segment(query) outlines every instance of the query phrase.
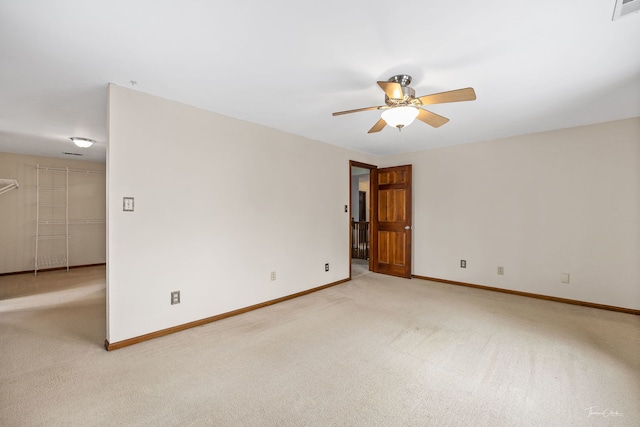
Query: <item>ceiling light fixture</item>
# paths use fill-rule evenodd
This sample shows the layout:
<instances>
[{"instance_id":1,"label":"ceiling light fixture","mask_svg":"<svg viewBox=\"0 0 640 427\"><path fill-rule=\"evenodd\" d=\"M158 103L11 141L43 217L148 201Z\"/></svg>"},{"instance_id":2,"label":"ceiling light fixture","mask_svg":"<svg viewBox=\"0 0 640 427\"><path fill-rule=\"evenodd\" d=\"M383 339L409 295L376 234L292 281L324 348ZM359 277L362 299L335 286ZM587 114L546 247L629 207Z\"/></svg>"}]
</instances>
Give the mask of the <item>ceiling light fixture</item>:
<instances>
[{"instance_id":1,"label":"ceiling light fixture","mask_svg":"<svg viewBox=\"0 0 640 427\"><path fill-rule=\"evenodd\" d=\"M398 128L400 130L405 127L412 123L419 113L417 108L410 106L402 106L400 107L396 107L385 110L381 115L382 119L390 126Z\"/></svg>"},{"instance_id":2,"label":"ceiling light fixture","mask_svg":"<svg viewBox=\"0 0 640 427\"><path fill-rule=\"evenodd\" d=\"M94 140L89 139L80 137L72 137L70 138L76 146L83 148L87 148L92 146L96 141Z\"/></svg>"}]
</instances>

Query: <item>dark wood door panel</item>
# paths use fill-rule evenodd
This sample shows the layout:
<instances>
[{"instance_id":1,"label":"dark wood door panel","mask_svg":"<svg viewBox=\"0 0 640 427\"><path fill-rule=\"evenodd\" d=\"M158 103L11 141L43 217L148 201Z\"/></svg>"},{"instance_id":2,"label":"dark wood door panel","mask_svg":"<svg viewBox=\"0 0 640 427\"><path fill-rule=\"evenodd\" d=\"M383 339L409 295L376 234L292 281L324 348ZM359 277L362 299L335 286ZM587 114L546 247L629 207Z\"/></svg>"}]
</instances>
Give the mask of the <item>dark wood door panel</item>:
<instances>
[{"instance_id":1,"label":"dark wood door panel","mask_svg":"<svg viewBox=\"0 0 640 427\"><path fill-rule=\"evenodd\" d=\"M392 188L391 189L379 190L379 195L378 218L381 223L394 222L402 222L403 227L407 218L406 203L406 189Z\"/></svg>"},{"instance_id":2,"label":"dark wood door panel","mask_svg":"<svg viewBox=\"0 0 640 427\"><path fill-rule=\"evenodd\" d=\"M407 261L406 246L406 233L400 233L385 231L379 231L378 235L379 239L378 254L379 254L378 261L380 265L397 270L396 273L401 272L406 266Z\"/></svg>"},{"instance_id":3,"label":"dark wood door panel","mask_svg":"<svg viewBox=\"0 0 640 427\"><path fill-rule=\"evenodd\" d=\"M379 169L375 173L373 199L376 206L374 210L375 214L372 220L372 230L377 249L373 255L373 270L380 273L406 277L411 277L411 165Z\"/></svg>"},{"instance_id":4,"label":"dark wood door panel","mask_svg":"<svg viewBox=\"0 0 640 427\"><path fill-rule=\"evenodd\" d=\"M386 168L382 169L378 169L378 185L397 184L403 184L408 182L407 170L392 170L396 168Z\"/></svg>"}]
</instances>

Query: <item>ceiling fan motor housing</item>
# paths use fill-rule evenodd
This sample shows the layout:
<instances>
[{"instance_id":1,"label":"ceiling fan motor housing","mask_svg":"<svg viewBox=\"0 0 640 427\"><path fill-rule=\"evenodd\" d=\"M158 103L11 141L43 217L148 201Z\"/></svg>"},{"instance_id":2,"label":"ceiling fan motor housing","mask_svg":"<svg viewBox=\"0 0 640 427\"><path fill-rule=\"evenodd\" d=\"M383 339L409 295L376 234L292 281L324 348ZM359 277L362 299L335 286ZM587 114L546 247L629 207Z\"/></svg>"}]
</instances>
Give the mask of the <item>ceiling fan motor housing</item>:
<instances>
[{"instance_id":1,"label":"ceiling fan motor housing","mask_svg":"<svg viewBox=\"0 0 640 427\"><path fill-rule=\"evenodd\" d=\"M396 75L389 78L389 82L398 83L402 92L403 98L391 98L385 94L385 102L387 106L391 107L408 106L412 106L417 107L421 105L421 102L415 98L415 90L408 86L412 80L411 76L402 74L400 75Z\"/></svg>"},{"instance_id":2,"label":"ceiling fan motor housing","mask_svg":"<svg viewBox=\"0 0 640 427\"><path fill-rule=\"evenodd\" d=\"M419 101L415 98L415 92L413 88L409 87L403 87L401 88L403 96L402 98L391 98L385 94L385 102L388 106L392 107L403 106L417 106L421 105Z\"/></svg>"}]
</instances>

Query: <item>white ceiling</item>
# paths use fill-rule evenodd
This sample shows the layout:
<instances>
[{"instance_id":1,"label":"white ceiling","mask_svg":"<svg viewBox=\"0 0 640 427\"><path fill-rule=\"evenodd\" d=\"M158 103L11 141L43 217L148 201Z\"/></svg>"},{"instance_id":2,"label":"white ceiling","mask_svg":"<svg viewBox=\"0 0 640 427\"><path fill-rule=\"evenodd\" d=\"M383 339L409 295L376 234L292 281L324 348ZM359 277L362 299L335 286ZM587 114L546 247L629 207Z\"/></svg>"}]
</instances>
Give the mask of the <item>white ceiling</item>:
<instances>
[{"instance_id":1,"label":"white ceiling","mask_svg":"<svg viewBox=\"0 0 640 427\"><path fill-rule=\"evenodd\" d=\"M457 0L409 0L394 2L375 0L273 1L137 0L0 0L0 151L64 158L63 152L80 152L85 160L104 161L107 141L106 89L109 82L321 141L374 155L407 152L640 116L640 13L612 21L615 0L543 0L523 2ZM331 112L384 104L384 92L374 83L400 73L412 75L416 96L472 86L477 94L477 101L428 106L430 110L451 119L438 130L418 121L400 132L389 127L376 134L366 134L379 117L377 110L332 117ZM70 135L97 139L95 146L82 150L71 145Z\"/></svg>"}]
</instances>

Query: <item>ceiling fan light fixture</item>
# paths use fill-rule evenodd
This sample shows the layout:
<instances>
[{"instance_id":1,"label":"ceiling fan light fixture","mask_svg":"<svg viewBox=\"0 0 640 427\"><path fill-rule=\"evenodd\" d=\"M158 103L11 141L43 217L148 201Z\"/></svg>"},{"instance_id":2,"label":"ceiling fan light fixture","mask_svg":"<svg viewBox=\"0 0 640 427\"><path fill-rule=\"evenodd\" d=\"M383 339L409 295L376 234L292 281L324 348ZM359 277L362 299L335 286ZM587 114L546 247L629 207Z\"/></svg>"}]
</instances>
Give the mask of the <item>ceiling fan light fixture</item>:
<instances>
[{"instance_id":1,"label":"ceiling fan light fixture","mask_svg":"<svg viewBox=\"0 0 640 427\"><path fill-rule=\"evenodd\" d=\"M78 137L71 137L72 142L77 146L81 148L87 148L92 146L92 145L97 141L86 138Z\"/></svg>"},{"instance_id":2,"label":"ceiling fan light fixture","mask_svg":"<svg viewBox=\"0 0 640 427\"><path fill-rule=\"evenodd\" d=\"M420 106L446 103L476 100L476 95L474 89L470 87L416 97L414 89L408 86L411 82L411 75L397 75L392 77L387 81L377 81L378 86L385 92L385 105L374 106L336 112L331 115L336 116L370 110L383 110L381 117L368 132L370 134L382 131L387 124L400 130L410 124L416 119L433 127L437 128L447 123L449 119L422 108Z\"/></svg>"},{"instance_id":3,"label":"ceiling fan light fixture","mask_svg":"<svg viewBox=\"0 0 640 427\"><path fill-rule=\"evenodd\" d=\"M400 129L407 126L413 122L418 115L418 110L416 107L408 106L402 106L400 107L396 107L385 110L381 115L382 119L390 126Z\"/></svg>"}]
</instances>

